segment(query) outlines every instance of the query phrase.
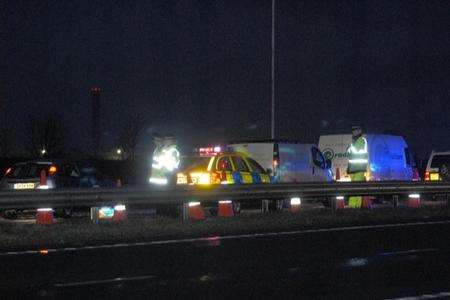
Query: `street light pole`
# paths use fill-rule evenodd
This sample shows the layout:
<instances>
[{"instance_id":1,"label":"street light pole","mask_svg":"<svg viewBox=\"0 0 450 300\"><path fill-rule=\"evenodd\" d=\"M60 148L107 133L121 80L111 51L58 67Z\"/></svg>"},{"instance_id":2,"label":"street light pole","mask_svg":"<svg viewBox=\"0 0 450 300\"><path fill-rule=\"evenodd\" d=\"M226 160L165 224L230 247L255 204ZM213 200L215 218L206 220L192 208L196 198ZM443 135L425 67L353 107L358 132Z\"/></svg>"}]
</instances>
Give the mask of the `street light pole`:
<instances>
[{"instance_id":1,"label":"street light pole","mask_svg":"<svg viewBox=\"0 0 450 300\"><path fill-rule=\"evenodd\" d=\"M275 0L272 0L272 24L271 45L271 55L272 53L271 60L271 139L275 139Z\"/></svg>"}]
</instances>

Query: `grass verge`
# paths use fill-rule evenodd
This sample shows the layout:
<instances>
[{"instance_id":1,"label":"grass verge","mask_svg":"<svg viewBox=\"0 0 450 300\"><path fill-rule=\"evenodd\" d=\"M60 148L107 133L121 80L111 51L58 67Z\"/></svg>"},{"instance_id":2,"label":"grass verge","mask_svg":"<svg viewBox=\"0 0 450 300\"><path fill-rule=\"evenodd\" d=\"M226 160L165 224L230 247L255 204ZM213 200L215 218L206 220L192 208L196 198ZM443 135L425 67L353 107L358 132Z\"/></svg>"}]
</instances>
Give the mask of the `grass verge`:
<instances>
[{"instance_id":1,"label":"grass verge","mask_svg":"<svg viewBox=\"0 0 450 300\"><path fill-rule=\"evenodd\" d=\"M72 247L90 245L109 244L158 240L174 238L185 238L237 234L271 232L316 228L339 227L357 225L367 225L421 221L450 220L450 207L426 207L415 209L400 209L352 210L348 209L331 214L329 210L322 209L306 210L294 215L289 212L265 214L242 214L238 217L228 218L210 218L204 221L191 221L183 223L179 219L159 217L141 217L118 223L105 222L100 224L93 224L87 219L67 219L52 225L42 225L7 222L0 223L0 252L19 250L27 250L47 248Z\"/></svg>"}]
</instances>

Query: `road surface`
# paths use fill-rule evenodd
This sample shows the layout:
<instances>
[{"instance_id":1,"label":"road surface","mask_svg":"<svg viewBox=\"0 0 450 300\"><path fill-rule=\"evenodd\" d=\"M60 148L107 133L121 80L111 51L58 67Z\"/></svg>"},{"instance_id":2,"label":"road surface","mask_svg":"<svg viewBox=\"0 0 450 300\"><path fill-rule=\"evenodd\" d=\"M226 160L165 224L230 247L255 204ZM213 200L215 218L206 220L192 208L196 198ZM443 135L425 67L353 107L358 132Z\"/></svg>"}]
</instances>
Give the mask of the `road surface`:
<instances>
[{"instance_id":1,"label":"road surface","mask_svg":"<svg viewBox=\"0 0 450 300\"><path fill-rule=\"evenodd\" d=\"M69 249L55 251L0 253L0 291L3 298L17 296L39 298L113 298L117 297L138 299L159 298L212 298L216 299L235 298L257 299L264 298L313 298L400 299L406 297L417 299L450 297L450 222L400 226L360 227L338 230L313 230L279 234L268 234L186 240L169 240L165 242Z\"/></svg>"}]
</instances>

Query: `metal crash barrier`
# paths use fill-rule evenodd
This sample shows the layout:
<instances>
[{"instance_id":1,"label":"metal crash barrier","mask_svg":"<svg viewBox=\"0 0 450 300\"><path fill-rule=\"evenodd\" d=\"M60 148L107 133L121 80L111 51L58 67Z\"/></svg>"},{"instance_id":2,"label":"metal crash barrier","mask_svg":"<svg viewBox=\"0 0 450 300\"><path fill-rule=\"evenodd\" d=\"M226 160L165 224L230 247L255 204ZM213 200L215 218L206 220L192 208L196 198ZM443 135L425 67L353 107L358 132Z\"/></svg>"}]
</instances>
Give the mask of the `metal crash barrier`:
<instances>
[{"instance_id":1,"label":"metal crash barrier","mask_svg":"<svg viewBox=\"0 0 450 300\"><path fill-rule=\"evenodd\" d=\"M283 204L287 202L297 207L291 211L298 211L301 205L309 201L322 201L316 199L327 199L333 211L343 208L343 197L358 196L382 196L386 198L390 198L394 207L399 206L399 197L407 197L410 208L420 206L421 195L439 196L444 197L449 205L450 182L435 182L431 183L415 182L364 182L346 183L342 182L320 183L311 183L282 184L241 185L199 186L189 186L166 188L144 187L146 188L128 187L105 189L71 189L49 190L7 191L0 192L0 210L15 209L63 208L86 207L116 207L120 204L126 207L131 205L164 206L175 206L183 208L183 219L188 219L189 211L197 209L197 219L202 219L202 213L191 203L201 203L199 205L216 204L226 198L226 204L237 202L242 204L259 202L262 211L266 213L269 209L269 203L275 203L276 209L283 208ZM94 211L93 219L97 219L98 212Z\"/></svg>"}]
</instances>

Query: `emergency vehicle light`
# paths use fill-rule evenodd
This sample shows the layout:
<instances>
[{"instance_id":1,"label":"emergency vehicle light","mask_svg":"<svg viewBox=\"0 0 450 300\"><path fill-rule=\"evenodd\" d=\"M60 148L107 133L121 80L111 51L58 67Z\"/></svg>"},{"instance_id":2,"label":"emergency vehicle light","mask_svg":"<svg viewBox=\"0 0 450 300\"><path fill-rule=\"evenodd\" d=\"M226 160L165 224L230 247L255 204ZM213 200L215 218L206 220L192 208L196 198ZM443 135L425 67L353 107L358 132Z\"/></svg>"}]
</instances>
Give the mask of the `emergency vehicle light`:
<instances>
[{"instance_id":1,"label":"emergency vehicle light","mask_svg":"<svg viewBox=\"0 0 450 300\"><path fill-rule=\"evenodd\" d=\"M198 152L200 156L208 156L217 154L221 152L222 150L223 149L219 146L215 146L213 147L204 147L198 148Z\"/></svg>"}]
</instances>

